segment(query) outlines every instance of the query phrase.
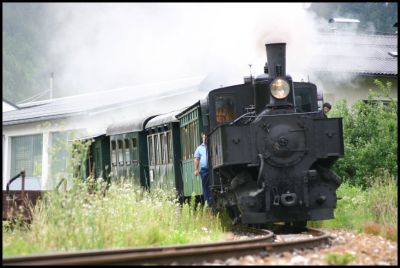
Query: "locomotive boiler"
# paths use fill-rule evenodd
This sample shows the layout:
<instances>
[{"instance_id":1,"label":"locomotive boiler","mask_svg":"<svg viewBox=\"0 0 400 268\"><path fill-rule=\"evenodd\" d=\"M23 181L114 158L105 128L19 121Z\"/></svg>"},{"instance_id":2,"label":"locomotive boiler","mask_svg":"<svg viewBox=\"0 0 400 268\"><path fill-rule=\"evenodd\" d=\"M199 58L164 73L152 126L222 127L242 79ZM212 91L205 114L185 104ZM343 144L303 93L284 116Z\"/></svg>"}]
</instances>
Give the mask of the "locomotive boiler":
<instances>
[{"instance_id":1,"label":"locomotive boiler","mask_svg":"<svg viewBox=\"0 0 400 268\"><path fill-rule=\"evenodd\" d=\"M320 220L333 218L333 212L337 202L336 191L341 182L339 177L330 169L336 160L344 154L342 123L341 118L326 118L318 108L318 99L317 88L313 83L295 82L286 73L286 44L282 43L266 44L267 60L264 74L250 79L245 90L252 90L246 94L248 101L240 116L233 121L213 126L211 121L209 140L209 146L212 188L214 207L218 210L227 208L234 221L246 224L260 224L276 222L285 222L286 224L300 227L305 226L308 220Z\"/></svg>"}]
</instances>

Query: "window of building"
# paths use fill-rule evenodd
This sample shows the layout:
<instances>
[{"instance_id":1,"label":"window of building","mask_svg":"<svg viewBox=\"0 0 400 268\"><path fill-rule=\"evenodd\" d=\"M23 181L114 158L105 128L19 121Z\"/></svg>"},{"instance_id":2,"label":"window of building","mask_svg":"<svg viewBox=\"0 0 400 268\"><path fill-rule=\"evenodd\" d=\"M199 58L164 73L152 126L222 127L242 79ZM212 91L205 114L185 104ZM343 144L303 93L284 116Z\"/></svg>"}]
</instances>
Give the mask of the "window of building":
<instances>
[{"instance_id":1,"label":"window of building","mask_svg":"<svg viewBox=\"0 0 400 268\"><path fill-rule=\"evenodd\" d=\"M70 146L72 146L71 142L72 136L72 131L66 131L64 132L52 132L50 136L50 141L51 145L48 151L49 155L50 174L49 179L50 177L49 184L49 188L52 188L52 186L56 186L56 183L60 180L64 178L70 178L72 175L68 168L68 164L70 164L68 160L71 156Z\"/></svg>"},{"instance_id":2,"label":"window of building","mask_svg":"<svg viewBox=\"0 0 400 268\"><path fill-rule=\"evenodd\" d=\"M25 170L26 177L32 177L41 178L42 172L42 147L43 137L42 134L22 136L11 137L11 175L12 177L19 173L23 170Z\"/></svg>"},{"instance_id":3,"label":"window of building","mask_svg":"<svg viewBox=\"0 0 400 268\"><path fill-rule=\"evenodd\" d=\"M231 96L225 95L221 96L216 96L215 104L216 112L216 123L219 124L227 122L233 121L235 117L234 100L235 99Z\"/></svg>"}]
</instances>

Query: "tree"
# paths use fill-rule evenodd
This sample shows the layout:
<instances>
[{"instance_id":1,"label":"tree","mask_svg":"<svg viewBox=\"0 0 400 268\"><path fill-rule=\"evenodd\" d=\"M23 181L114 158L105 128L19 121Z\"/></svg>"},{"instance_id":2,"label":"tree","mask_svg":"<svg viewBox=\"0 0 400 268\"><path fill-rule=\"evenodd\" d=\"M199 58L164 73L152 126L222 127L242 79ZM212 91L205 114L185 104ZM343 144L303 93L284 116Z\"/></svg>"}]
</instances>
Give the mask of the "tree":
<instances>
[{"instance_id":1,"label":"tree","mask_svg":"<svg viewBox=\"0 0 400 268\"><path fill-rule=\"evenodd\" d=\"M368 186L369 182L367 178L374 176L383 174L384 171L388 171L393 177L397 177L397 155L398 145L397 140L398 132L397 111L398 101L388 96L392 86L390 82L384 83L378 80L374 81L378 89L370 90L367 101L358 100L349 110L345 99L337 101L332 108L331 117L343 117L344 138L345 156L337 161L335 165L335 169L339 176L355 185L364 186ZM390 99L384 103L383 99Z\"/></svg>"}]
</instances>

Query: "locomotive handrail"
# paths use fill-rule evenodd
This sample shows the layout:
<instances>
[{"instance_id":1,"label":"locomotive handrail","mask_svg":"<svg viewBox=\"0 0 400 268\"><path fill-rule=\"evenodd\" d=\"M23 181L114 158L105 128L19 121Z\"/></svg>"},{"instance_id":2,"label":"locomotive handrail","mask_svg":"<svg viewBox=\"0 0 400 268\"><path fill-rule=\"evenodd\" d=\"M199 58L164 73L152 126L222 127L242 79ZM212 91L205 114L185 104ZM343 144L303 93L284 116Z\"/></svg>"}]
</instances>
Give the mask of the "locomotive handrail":
<instances>
[{"instance_id":1,"label":"locomotive handrail","mask_svg":"<svg viewBox=\"0 0 400 268\"><path fill-rule=\"evenodd\" d=\"M9 181L6 186L6 194L10 193L9 192L9 188L10 184L14 181L19 177L21 176L23 180L23 183L24 183L25 176L25 172L24 170L22 171L9 180ZM24 187L24 186L25 185L22 185L22 191Z\"/></svg>"},{"instance_id":2,"label":"locomotive handrail","mask_svg":"<svg viewBox=\"0 0 400 268\"><path fill-rule=\"evenodd\" d=\"M317 111L315 112L316 111L312 112L297 113L277 114L272 114L262 115L258 115L256 116L263 117L268 117L285 116L302 115L307 115L314 114L316 115L321 114L321 111Z\"/></svg>"},{"instance_id":3,"label":"locomotive handrail","mask_svg":"<svg viewBox=\"0 0 400 268\"><path fill-rule=\"evenodd\" d=\"M246 113L242 115L236 119L232 122L229 124L232 125L236 123L240 120L247 117L252 118L250 117L255 117L256 115L254 111L253 111Z\"/></svg>"},{"instance_id":4,"label":"locomotive handrail","mask_svg":"<svg viewBox=\"0 0 400 268\"><path fill-rule=\"evenodd\" d=\"M262 174L264 167L264 158L262 154L258 154L258 156L260 160L260 167L257 179L257 184L259 187L260 188L264 188L264 186L262 182L261 183Z\"/></svg>"}]
</instances>

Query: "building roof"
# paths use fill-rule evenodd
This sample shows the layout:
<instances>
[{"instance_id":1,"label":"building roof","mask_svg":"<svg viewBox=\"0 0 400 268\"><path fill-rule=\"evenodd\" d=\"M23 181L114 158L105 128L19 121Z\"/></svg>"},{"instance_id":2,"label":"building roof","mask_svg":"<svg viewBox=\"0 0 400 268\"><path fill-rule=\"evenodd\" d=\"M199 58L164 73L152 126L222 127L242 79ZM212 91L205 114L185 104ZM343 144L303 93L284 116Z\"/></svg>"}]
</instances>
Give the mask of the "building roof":
<instances>
[{"instance_id":1,"label":"building roof","mask_svg":"<svg viewBox=\"0 0 400 268\"><path fill-rule=\"evenodd\" d=\"M19 107L11 102L3 98L2 112L5 112L13 110L19 109Z\"/></svg>"},{"instance_id":2,"label":"building roof","mask_svg":"<svg viewBox=\"0 0 400 268\"><path fill-rule=\"evenodd\" d=\"M199 89L201 83L205 77L188 78L176 80L148 85L129 87L111 90L73 96L55 99L22 104L19 105L20 109L3 113L3 125L9 125L69 117L79 115L86 115L91 113L123 108L133 104L146 102L170 96L176 94L181 94Z\"/></svg>"},{"instance_id":3,"label":"building roof","mask_svg":"<svg viewBox=\"0 0 400 268\"><path fill-rule=\"evenodd\" d=\"M346 32L336 32L332 33L323 33L319 35L318 41L315 45L316 49L312 51L313 55L311 65L312 69L319 72L331 72L354 73L362 75L371 75L394 76L398 74L397 61L397 57L390 56L390 52L397 52L397 35L377 35L357 34Z\"/></svg>"}]
</instances>

